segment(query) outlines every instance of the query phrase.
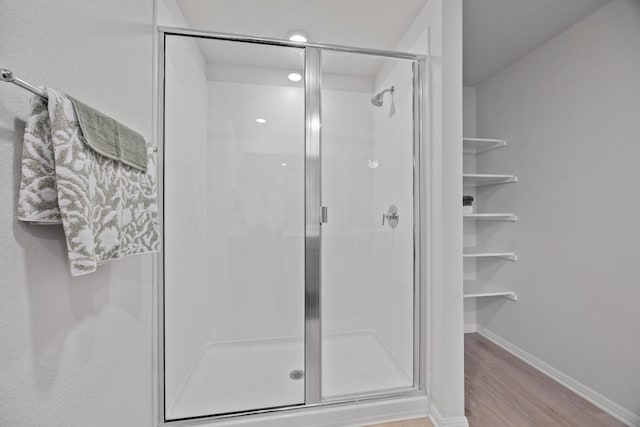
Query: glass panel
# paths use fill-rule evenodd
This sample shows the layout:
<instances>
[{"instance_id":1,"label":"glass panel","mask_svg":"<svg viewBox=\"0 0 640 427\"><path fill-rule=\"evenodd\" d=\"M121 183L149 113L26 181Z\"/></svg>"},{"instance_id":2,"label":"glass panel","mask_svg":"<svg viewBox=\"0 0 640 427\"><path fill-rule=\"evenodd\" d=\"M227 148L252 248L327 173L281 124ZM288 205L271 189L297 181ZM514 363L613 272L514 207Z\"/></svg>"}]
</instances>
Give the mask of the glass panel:
<instances>
[{"instance_id":1,"label":"glass panel","mask_svg":"<svg viewBox=\"0 0 640 427\"><path fill-rule=\"evenodd\" d=\"M304 403L304 380L294 372L304 369L304 100L303 82L288 79L290 72L303 75L304 51L299 49L177 36L166 36L165 103L165 296L165 406L168 420L299 404Z\"/></svg>"},{"instance_id":2,"label":"glass panel","mask_svg":"<svg viewBox=\"0 0 640 427\"><path fill-rule=\"evenodd\" d=\"M321 313L323 334L322 351L322 395L325 400L346 396L405 390L413 387L414 302L413 141L413 62L365 55L322 52L322 113L321 142L322 204L328 210L328 222L322 225Z\"/></svg>"}]
</instances>

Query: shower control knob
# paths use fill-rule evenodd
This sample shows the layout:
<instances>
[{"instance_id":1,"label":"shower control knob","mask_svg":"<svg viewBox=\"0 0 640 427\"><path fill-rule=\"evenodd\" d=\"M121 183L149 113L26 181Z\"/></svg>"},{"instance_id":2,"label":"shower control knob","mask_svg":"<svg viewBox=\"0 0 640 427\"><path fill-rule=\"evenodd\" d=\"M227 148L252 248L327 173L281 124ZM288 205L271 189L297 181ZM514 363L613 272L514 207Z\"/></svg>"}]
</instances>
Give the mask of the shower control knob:
<instances>
[{"instance_id":1,"label":"shower control knob","mask_svg":"<svg viewBox=\"0 0 640 427\"><path fill-rule=\"evenodd\" d=\"M382 214L382 223L383 227L385 224L385 220L391 228L396 228L398 224L399 220L398 208L394 205L392 205L388 208L388 212Z\"/></svg>"}]
</instances>

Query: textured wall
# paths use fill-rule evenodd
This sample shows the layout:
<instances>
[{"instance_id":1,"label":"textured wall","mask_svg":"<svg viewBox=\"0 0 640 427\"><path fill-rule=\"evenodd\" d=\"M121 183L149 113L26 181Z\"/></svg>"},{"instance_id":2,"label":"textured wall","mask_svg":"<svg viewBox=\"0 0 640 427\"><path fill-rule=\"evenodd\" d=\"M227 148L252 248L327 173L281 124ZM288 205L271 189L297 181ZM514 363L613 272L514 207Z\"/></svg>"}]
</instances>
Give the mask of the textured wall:
<instances>
[{"instance_id":1,"label":"textured wall","mask_svg":"<svg viewBox=\"0 0 640 427\"><path fill-rule=\"evenodd\" d=\"M19 156L29 93L3 82L0 86L0 371L0 426L146 426L151 424L152 404L151 379L151 256L133 257L100 267L97 273L78 278L70 278L61 226L30 226L16 222L15 210L19 178ZM152 0L71 1L4 0L0 9L0 66L10 68L26 80L68 92L125 123L151 138L152 54Z\"/></svg>"},{"instance_id":2,"label":"textured wall","mask_svg":"<svg viewBox=\"0 0 640 427\"><path fill-rule=\"evenodd\" d=\"M519 182L499 189L484 189L479 196L487 212L516 211L520 220L511 227L497 227L486 223L479 231L478 240L493 248L513 248L520 258L517 263L484 262L478 265L478 274L482 280L495 283L518 292L518 303L497 299L478 302L478 324L509 341L635 413L640 414L640 337L638 302L640 298L640 281L637 214L640 204L636 196L640 180L638 136L640 132L640 3L636 0L614 0L587 18L495 76L477 88L477 120L479 136L506 138L510 145L478 159L478 168L483 171L512 172L518 174Z\"/></svg>"}]
</instances>

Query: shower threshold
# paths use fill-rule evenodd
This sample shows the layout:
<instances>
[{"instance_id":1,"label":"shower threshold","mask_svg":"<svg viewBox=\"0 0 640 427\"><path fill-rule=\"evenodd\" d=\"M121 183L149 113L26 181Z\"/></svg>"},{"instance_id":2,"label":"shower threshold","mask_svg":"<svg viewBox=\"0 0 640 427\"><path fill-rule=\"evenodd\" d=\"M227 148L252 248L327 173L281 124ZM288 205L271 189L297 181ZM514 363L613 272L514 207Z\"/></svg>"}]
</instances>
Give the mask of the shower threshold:
<instances>
[{"instance_id":1,"label":"shower threshold","mask_svg":"<svg viewBox=\"0 0 640 427\"><path fill-rule=\"evenodd\" d=\"M304 349L302 337L282 337L276 338L206 343L203 347L201 355L189 374L168 413L168 418L175 419L293 405L304 403L304 379L294 379L290 374L296 370L304 374ZM362 394L410 389L414 385L411 377L374 331L364 330L323 335L323 399L335 400Z\"/></svg>"}]
</instances>

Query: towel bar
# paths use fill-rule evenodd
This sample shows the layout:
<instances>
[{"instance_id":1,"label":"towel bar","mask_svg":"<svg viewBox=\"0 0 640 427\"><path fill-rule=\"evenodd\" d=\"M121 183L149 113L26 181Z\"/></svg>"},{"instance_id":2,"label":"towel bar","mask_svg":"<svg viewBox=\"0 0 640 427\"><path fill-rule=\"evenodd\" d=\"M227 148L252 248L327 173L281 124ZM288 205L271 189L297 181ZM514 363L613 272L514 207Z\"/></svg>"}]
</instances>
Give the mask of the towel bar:
<instances>
[{"instance_id":1,"label":"towel bar","mask_svg":"<svg viewBox=\"0 0 640 427\"><path fill-rule=\"evenodd\" d=\"M15 77L12 71L8 69L0 68L0 80L5 82L12 83L46 99L48 99L47 95L44 91L33 85L19 78Z\"/></svg>"},{"instance_id":2,"label":"towel bar","mask_svg":"<svg viewBox=\"0 0 640 427\"><path fill-rule=\"evenodd\" d=\"M45 99L48 99L46 92L40 89L32 84L25 81L15 76L13 72L8 69L0 68L0 80L5 82L12 83L37 95ZM157 152L157 147L154 147L152 151Z\"/></svg>"}]
</instances>

